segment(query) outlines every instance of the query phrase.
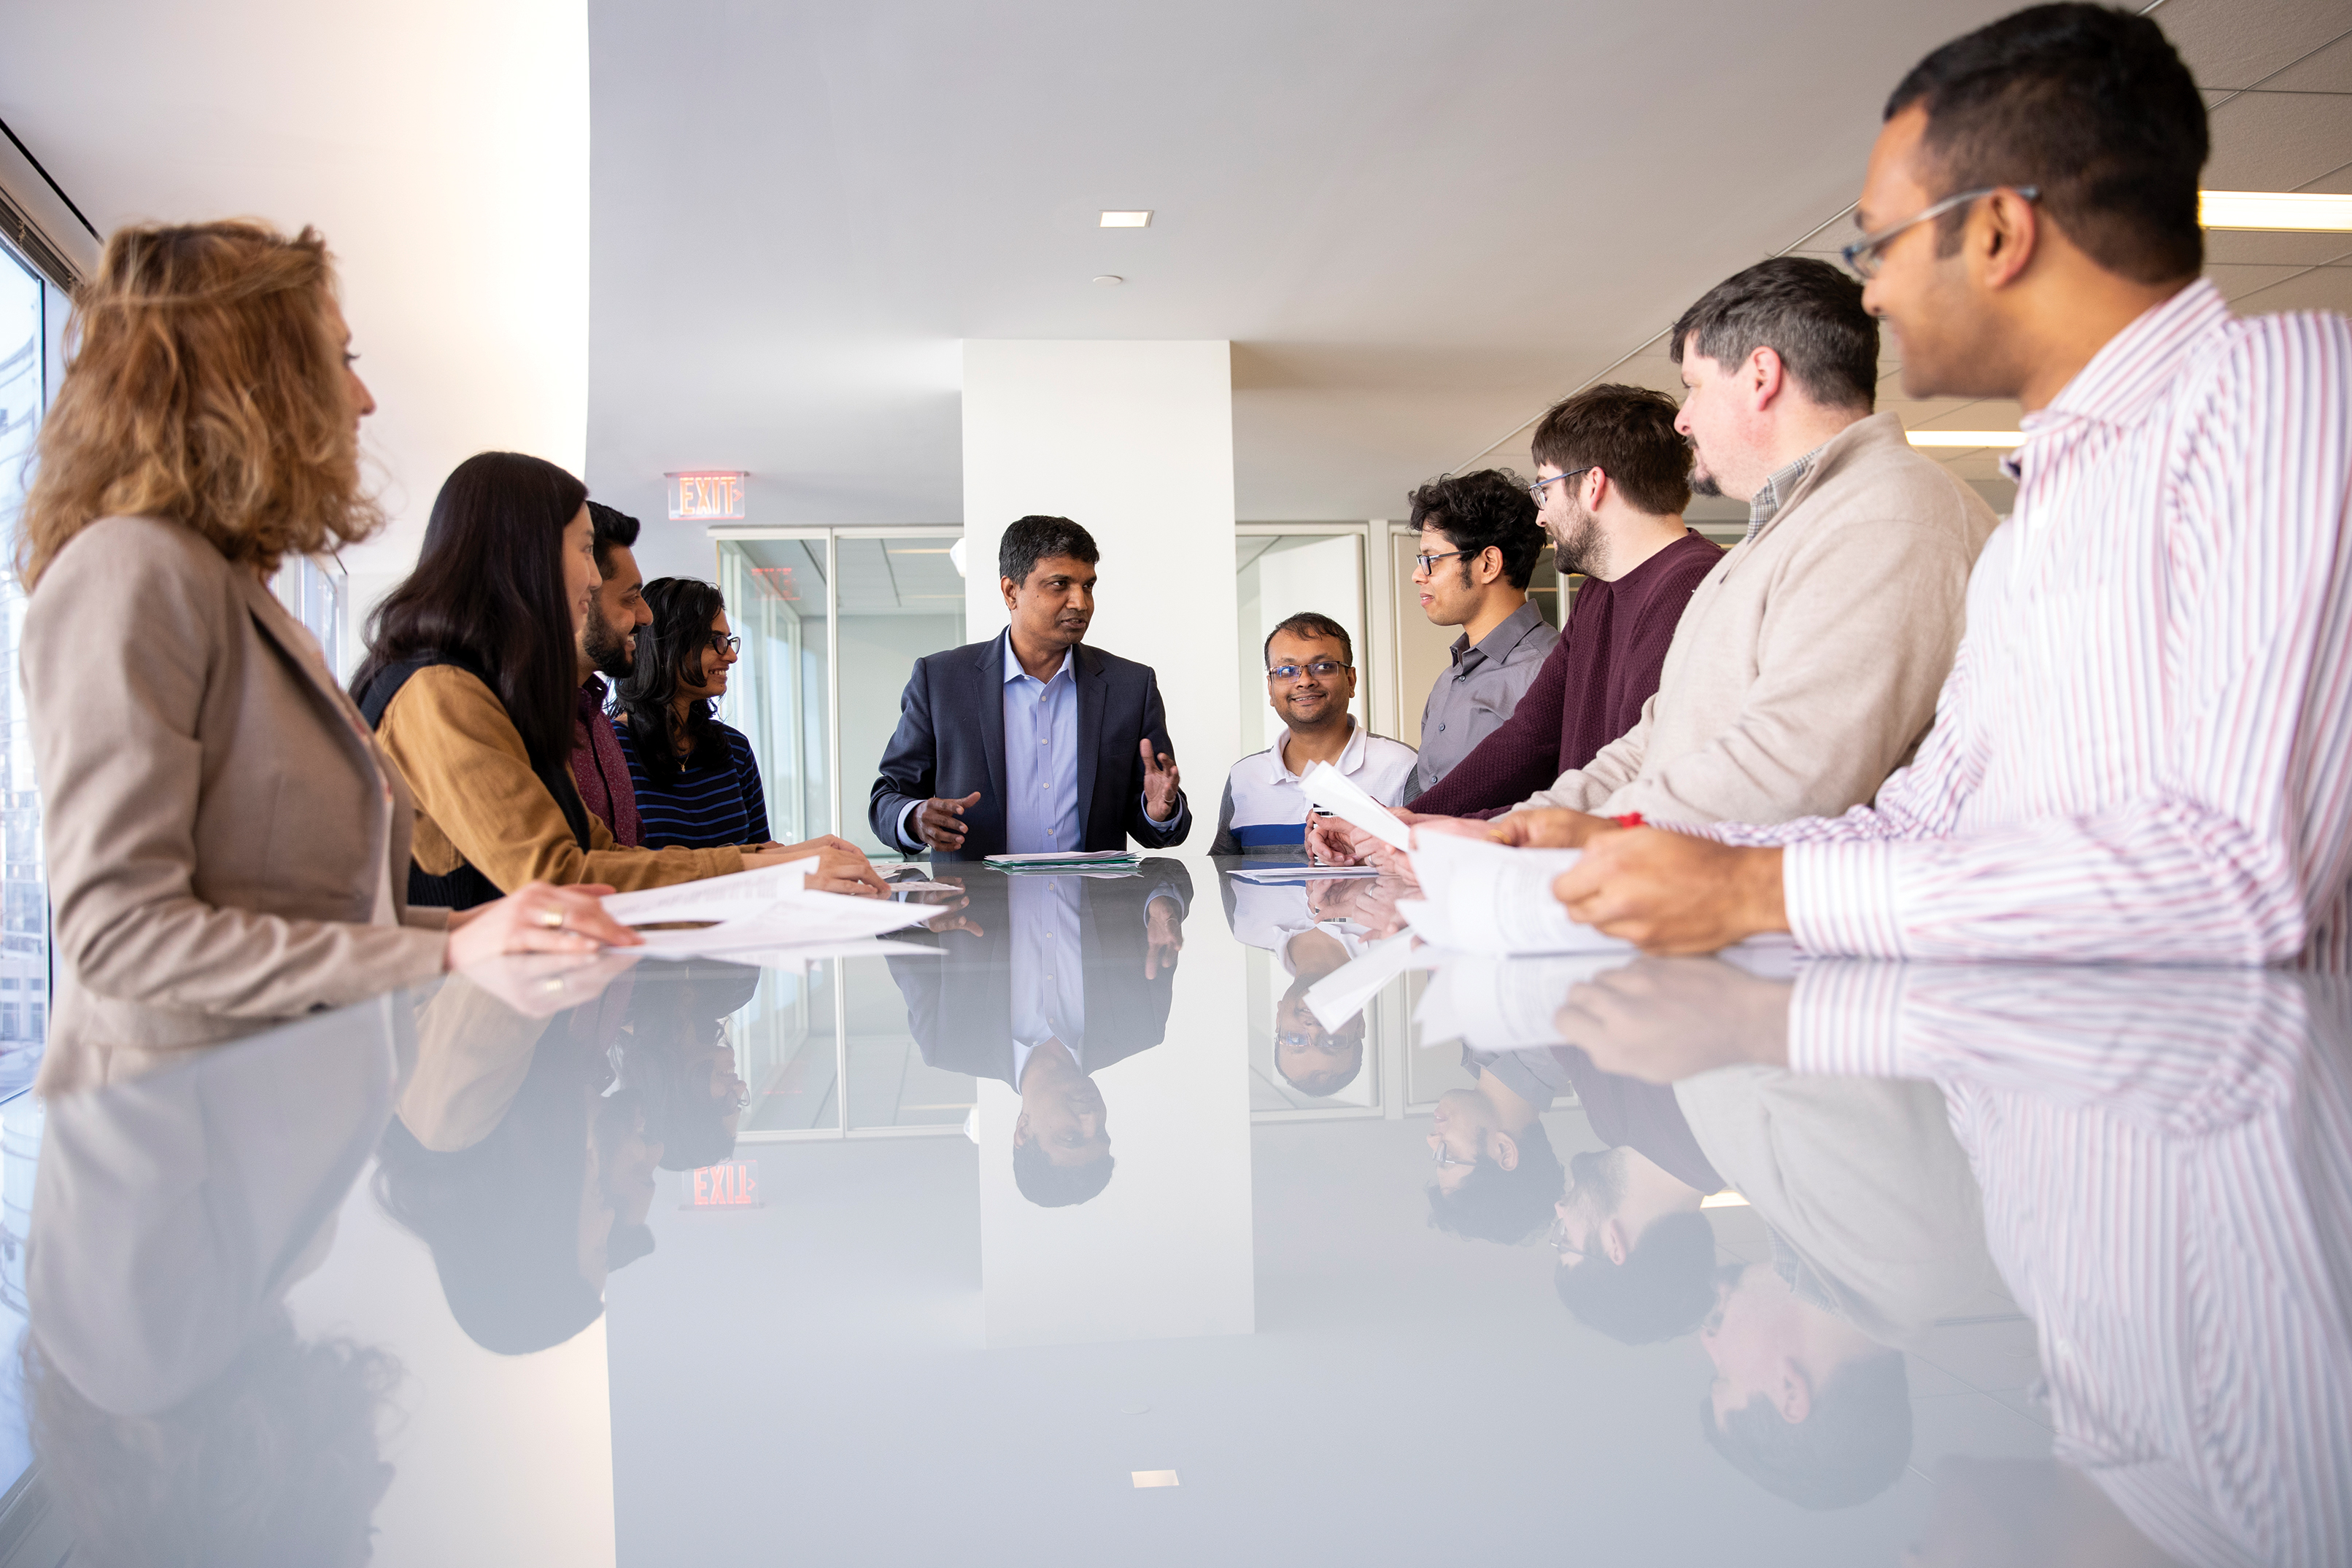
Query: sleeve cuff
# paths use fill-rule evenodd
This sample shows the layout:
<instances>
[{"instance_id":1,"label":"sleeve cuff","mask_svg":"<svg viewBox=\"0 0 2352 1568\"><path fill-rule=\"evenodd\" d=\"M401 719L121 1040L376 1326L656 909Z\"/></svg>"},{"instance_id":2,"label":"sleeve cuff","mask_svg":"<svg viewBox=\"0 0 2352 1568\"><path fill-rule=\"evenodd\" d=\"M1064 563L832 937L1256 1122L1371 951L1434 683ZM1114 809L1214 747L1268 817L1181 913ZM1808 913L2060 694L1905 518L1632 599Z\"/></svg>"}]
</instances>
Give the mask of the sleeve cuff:
<instances>
[{"instance_id":1,"label":"sleeve cuff","mask_svg":"<svg viewBox=\"0 0 2352 1568\"><path fill-rule=\"evenodd\" d=\"M907 825L913 813L924 803L920 800L910 800L900 810L895 827L895 844L904 852L918 852L926 846L912 839L907 829Z\"/></svg>"},{"instance_id":2,"label":"sleeve cuff","mask_svg":"<svg viewBox=\"0 0 2352 1568\"><path fill-rule=\"evenodd\" d=\"M1901 1027L1906 975L1903 967L1825 960L1801 965L1790 1007L1788 1059L1790 1069L1800 1072L1867 1077L1902 1076Z\"/></svg>"},{"instance_id":3,"label":"sleeve cuff","mask_svg":"<svg viewBox=\"0 0 2352 1568\"><path fill-rule=\"evenodd\" d=\"M1897 904L1895 844L1880 841L1793 844L1781 850L1784 904L1792 935L1810 955L1897 958L1907 956Z\"/></svg>"}]
</instances>

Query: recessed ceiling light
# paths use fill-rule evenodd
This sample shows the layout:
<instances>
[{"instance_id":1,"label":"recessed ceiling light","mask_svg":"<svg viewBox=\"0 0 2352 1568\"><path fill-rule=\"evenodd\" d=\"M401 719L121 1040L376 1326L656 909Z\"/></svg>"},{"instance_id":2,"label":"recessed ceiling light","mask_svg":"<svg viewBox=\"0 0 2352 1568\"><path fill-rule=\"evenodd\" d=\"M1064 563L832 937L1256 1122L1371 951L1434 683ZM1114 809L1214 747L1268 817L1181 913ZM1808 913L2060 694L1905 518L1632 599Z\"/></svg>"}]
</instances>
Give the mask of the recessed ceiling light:
<instances>
[{"instance_id":1,"label":"recessed ceiling light","mask_svg":"<svg viewBox=\"0 0 2352 1568\"><path fill-rule=\"evenodd\" d=\"M1123 277L1118 275L1100 275L1090 279L1095 285L1106 287L1117 287L1123 283Z\"/></svg>"},{"instance_id":2,"label":"recessed ceiling light","mask_svg":"<svg viewBox=\"0 0 2352 1568\"><path fill-rule=\"evenodd\" d=\"M2200 224L2204 228L2292 231L2352 231L2352 195L2321 193L2200 191Z\"/></svg>"},{"instance_id":3,"label":"recessed ceiling light","mask_svg":"<svg viewBox=\"0 0 2352 1568\"><path fill-rule=\"evenodd\" d=\"M1176 1487L1180 1485L1178 1472L1171 1469L1158 1470L1144 1470L1131 1472L1132 1483L1135 1489Z\"/></svg>"},{"instance_id":4,"label":"recessed ceiling light","mask_svg":"<svg viewBox=\"0 0 2352 1568\"><path fill-rule=\"evenodd\" d=\"M1105 228L1138 228L1150 226L1154 210L1132 210L1119 211L1105 210L1100 213L1099 226Z\"/></svg>"},{"instance_id":5,"label":"recessed ceiling light","mask_svg":"<svg viewBox=\"0 0 2352 1568\"><path fill-rule=\"evenodd\" d=\"M1995 447L2012 448L2021 444L2024 437L2021 431L1936 431L1914 430L1906 433L1909 444L1916 447L1970 448Z\"/></svg>"}]
</instances>

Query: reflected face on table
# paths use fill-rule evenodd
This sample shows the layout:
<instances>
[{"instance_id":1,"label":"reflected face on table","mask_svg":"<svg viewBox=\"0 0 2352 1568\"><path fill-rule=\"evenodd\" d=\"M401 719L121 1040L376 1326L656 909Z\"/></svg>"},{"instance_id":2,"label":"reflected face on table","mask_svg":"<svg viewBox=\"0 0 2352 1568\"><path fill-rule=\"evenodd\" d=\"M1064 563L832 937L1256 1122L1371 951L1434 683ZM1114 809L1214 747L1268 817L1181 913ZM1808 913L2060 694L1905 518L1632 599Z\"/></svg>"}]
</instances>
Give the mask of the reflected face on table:
<instances>
[{"instance_id":1,"label":"reflected face on table","mask_svg":"<svg viewBox=\"0 0 2352 1568\"><path fill-rule=\"evenodd\" d=\"M1066 1167L1090 1165L1109 1153L1106 1102L1092 1078L1079 1070L1068 1051L1056 1041L1047 1041L1034 1051L1020 1086L1022 1108L1015 1124L1013 1145L1017 1149L1035 1144L1052 1165Z\"/></svg>"},{"instance_id":2,"label":"reflected face on table","mask_svg":"<svg viewBox=\"0 0 2352 1568\"><path fill-rule=\"evenodd\" d=\"M1502 1127L1498 1114L1491 1102L1474 1090L1455 1089L1442 1094L1433 1112L1433 1128L1426 1140L1436 1164L1435 1186L1449 1197L1462 1186L1482 1157L1507 1170L1517 1168L1517 1146Z\"/></svg>"},{"instance_id":3,"label":"reflected face on table","mask_svg":"<svg viewBox=\"0 0 2352 1568\"><path fill-rule=\"evenodd\" d=\"M1701 1343L1717 1371L1711 1390L1713 1416L1719 1431L1728 1413L1743 1408L1759 1396L1769 1400L1784 1422L1801 1423L1811 1412L1811 1383L1798 1364L1797 1353L1802 1343L1802 1304L1769 1268L1760 1264L1726 1270L1717 1279L1717 1305L1700 1331Z\"/></svg>"},{"instance_id":4,"label":"reflected face on table","mask_svg":"<svg viewBox=\"0 0 2352 1568\"><path fill-rule=\"evenodd\" d=\"M1302 976L1298 984L1276 1002L1274 1055L1277 1074L1296 1090L1318 1097L1336 1092L1355 1078L1362 1063L1366 1025L1360 1011L1335 1031L1326 1030L1304 1001L1303 992L1311 983L1312 977Z\"/></svg>"}]
</instances>

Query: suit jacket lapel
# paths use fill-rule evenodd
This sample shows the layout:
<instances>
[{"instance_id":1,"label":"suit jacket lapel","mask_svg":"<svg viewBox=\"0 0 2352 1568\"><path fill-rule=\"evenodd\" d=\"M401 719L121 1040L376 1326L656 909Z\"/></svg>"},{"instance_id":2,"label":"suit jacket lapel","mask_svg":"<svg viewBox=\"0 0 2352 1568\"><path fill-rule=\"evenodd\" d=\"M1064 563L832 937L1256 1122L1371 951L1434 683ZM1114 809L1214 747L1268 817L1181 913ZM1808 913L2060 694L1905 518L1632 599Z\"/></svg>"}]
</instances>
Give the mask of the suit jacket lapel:
<instances>
[{"instance_id":1,"label":"suit jacket lapel","mask_svg":"<svg viewBox=\"0 0 2352 1568\"><path fill-rule=\"evenodd\" d=\"M1003 708L1003 666L1007 654L1007 632L985 644L976 666L980 677L977 701L983 749L993 799L982 806L992 805L1009 828Z\"/></svg>"},{"instance_id":2,"label":"suit jacket lapel","mask_svg":"<svg viewBox=\"0 0 2352 1568\"><path fill-rule=\"evenodd\" d=\"M1107 677L1099 657L1082 643L1076 646L1077 666L1074 678L1077 706L1077 762L1076 800L1079 817L1079 847L1091 847L1089 821L1097 770Z\"/></svg>"}]
</instances>

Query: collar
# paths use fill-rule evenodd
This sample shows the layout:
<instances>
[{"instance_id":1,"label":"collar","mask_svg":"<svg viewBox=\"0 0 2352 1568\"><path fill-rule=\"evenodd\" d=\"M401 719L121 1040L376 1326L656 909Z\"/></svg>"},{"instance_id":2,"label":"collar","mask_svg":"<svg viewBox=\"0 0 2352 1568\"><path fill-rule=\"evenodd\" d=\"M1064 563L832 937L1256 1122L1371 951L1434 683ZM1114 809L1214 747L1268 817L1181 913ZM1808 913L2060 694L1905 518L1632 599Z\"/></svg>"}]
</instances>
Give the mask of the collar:
<instances>
[{"instance_id":1,"label":"collar","mask_svg":"<svg viewBox=\"0 0 2352 1568\"><path fill-rule=\"evenodd\" d=\"M1543 622L1539 608L1529 599L1491 631L1474 647L1468 644L1465 633L1458 634L1449 649L1454 664L1465 672L1490 659L1500 664Z\"/></svg>"},{"instance_id":2,"label":"collar","mask_svg":"<svg viewBox=\"0 0 2352 1568\"><path fill-rule=\"evenodd\" d=\"M2172 384L2185 359L2200 340L2233 319L2226 299L2213 284L2201 277L2164 301L2149 308L2106 342L2042 410L2020 419L2027 440L2001 460L2002 470L2013 480L2019 476L2021 456L2042 436L2086 420L2120 427L2137 423Z\"/></svg>"},{"instance_id":3,"label":"collar","mask_svg":"<svg viewBox=\"0 0 2352 1568\"><path fill-rule=\"evenodd\" d=\"M1009 629L999 636L1003 645L1003 682L1009 685L1018 680L1031 679L1011 645ZM1048 685L1068 674L1075 682L1074 664L1076 650L1075 646L1066 651L1064 659L1052 676L1040 685Z\"/></svg>"},{"instance_id":4,"label":"collar","mask_svg":"<svg viewBox=\"0 0 2352 1568\"><path fill-rule=\"evenodd\" d=\"M581 685L579 690L583 702L601 712L609 693L606 683L600 674L592 673Z\"/></svg>"},{"instance_id":5,"label":"collar","mask_svg":"<svg viewBox=\"0 0 2352 1568\"><path fill-rule=\"evenodd\" d=\"M1805 476L1809 473L1829 443L1824 442L1772 474L1757 491L1749 502L1750 511L1746 538L1752 539L1777 513Z\"/></svg>"},{"instance_id":6,"label":"collar","mask_svg":"<svg viewBox=\"0 0 2352 1568\"><path fill-rule=\"evenodd\" d=\"M1360 770L1366 749L1367 729L1349 716L1350 735L1335 767L1344 775L1352 775ZM1297 783L1299 776L1289 769L1286 760L1286 749L1290 733L1286 728L1267 753L1274 765L1278 779Z\"/></svg>"}]
</instances>

